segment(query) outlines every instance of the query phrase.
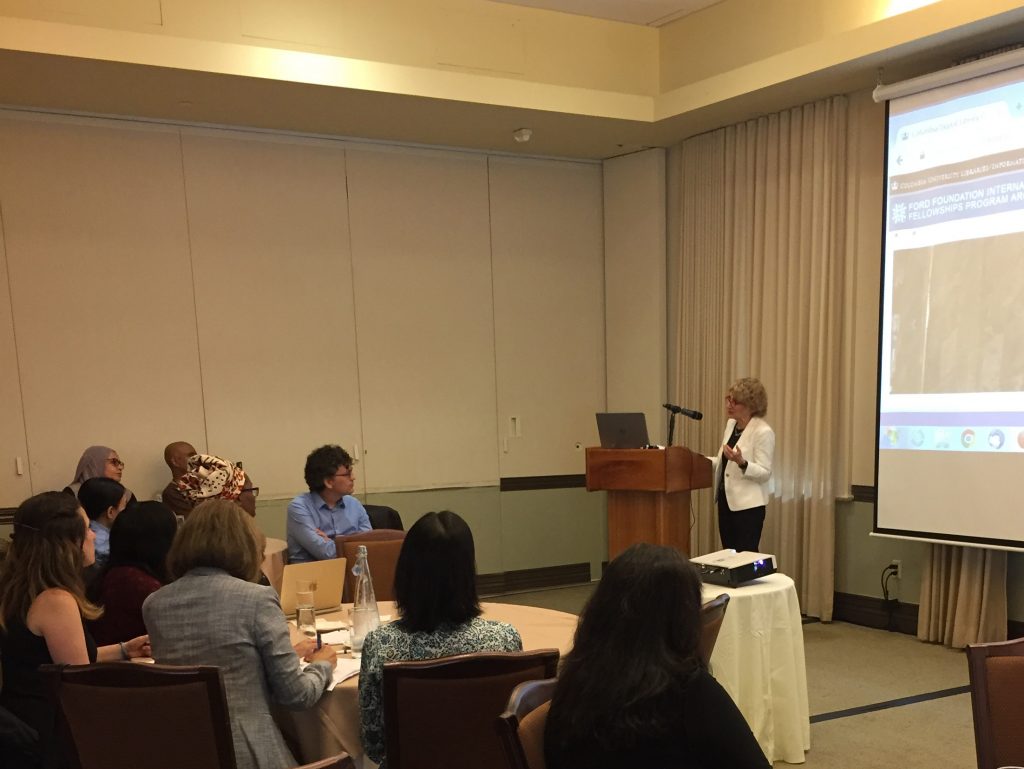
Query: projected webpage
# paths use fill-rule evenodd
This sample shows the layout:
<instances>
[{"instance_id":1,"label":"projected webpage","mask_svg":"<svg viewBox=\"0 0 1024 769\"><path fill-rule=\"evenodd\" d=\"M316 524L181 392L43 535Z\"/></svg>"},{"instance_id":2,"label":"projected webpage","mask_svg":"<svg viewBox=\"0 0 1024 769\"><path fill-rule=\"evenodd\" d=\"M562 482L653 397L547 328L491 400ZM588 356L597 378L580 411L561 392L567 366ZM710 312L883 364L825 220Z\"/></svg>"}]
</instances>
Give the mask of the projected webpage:
<instances>
[{"instance_id":1,"label":"projected webpage","mask_svg":"<svg viewBox=\"0 0 1024 769\"><path fill-rule=\"evenodd\" d=\"M924 94L890 103L887 170L886 234L881 339L879 410L879 449L950 452L1024 452L1024 86L1013 72L988 80L992 87L976 93L963 93L977 84L959 84L959 96Z\"/></svg>"}]
</instances>

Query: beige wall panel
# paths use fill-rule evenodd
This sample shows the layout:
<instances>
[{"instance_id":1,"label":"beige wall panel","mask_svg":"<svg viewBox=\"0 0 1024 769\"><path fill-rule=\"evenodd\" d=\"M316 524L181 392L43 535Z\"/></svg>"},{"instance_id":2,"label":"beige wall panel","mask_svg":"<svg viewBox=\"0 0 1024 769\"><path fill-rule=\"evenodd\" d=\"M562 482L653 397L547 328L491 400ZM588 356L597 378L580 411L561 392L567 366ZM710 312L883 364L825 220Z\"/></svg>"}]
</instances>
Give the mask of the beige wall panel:
<instances>
[{"instance_id":1,"label":"beige wall panel","mask_svg":"<svg viewBox=\"0 0 1024 769\"><path fill-rule=\"evenodd\" d=\"M168 440L183 437L203 440L202 400L181 172L180 144L177 130L50 118L0 119L0 198L3 202L7 254L34 491L61 487L70 481L81 451L91 443L113 446L127 463L123 481L141 497L150 497L166 483L161 451Z\"/></svg>"},{"instance_id":2,"label":"beige wall panel","mask_svg":"<svg viewBox=\"0 0 1024 769\"><path fill-rule=\"evenodd\" d=\"M288 496L305 490L302 467L309 450L325 443L339 443L351 451L361 443L351 264L349 252L344 150L332 143L191 132L182 136L209 450L244 463L264 496Z\"/></svg>"},{"instance_id":3,"label":"beige wall panel","mask_svg":"<svg viewBox=\"0 0 1024 769\"><path fill-rule=\"evenodd\" d=\"M0 196L0 507L14 507L31 494L31 483L29 462L24 424L15 338L11 308L2 224L3 200Z\"/></svg>"},{"instance_id":4,"label":"beige wall panel","mask_svg":"<svg viewBox=\"0 0 1024 769\"><path fill-rule=\"evenodd\" d=\"M594 413L605 409L604 298L604 265L602 215L602 176L600 166L576 163L490 158L490 198L494 286L495 336L501 473L502 477L584 473L584 447L598 442Z\"/></svg>"},{"instance_id":5,"label":"beige wall panel","mask_svg":"<svg viewBox=\"0 0 1024 769\"><path fill-rule=\"evenodd\" d=\"M485 156L435 152L382 151L354 150L347 152L353 261L355 279L361 401L366 447L364 473L368 489L386 490L496 484L498 478L493 323Z\"/></svg>"},{"instance_id":6,"label":"beige wall panel","mask_svg":"<svg viewBox=\"0 0 1024 769\"><path fill-rule=\"evenodd\" d=\"M666 187L666 155L663 149L653 149L604 161L604 208L608 409L614 411L642 411L646 413L649 438L653 444L667 441L666 413L661 407L667 392ZM692 408L701 408L694 404L678 404Z\"/></svg>"}]
</instances>

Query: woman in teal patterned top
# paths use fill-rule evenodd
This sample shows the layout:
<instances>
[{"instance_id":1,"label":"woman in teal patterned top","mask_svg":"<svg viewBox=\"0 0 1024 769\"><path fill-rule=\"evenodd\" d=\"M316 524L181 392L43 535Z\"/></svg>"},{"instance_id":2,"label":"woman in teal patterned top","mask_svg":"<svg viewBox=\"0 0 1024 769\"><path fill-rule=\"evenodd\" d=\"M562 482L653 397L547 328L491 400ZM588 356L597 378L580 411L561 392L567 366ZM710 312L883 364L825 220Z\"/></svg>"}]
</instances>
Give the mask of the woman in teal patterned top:
<instances>
[{"instance_id":1,"label":"woman in teal patterned top","mask_svg":"<svg viewBox=\"0 0 1024 769\"><path fill-rule=\"evenodd\" d=\"M391 661L431 659L460 654L484 651L521 651L522 642L518 631L509 624L482 619L476 588L475 551L472 533L464 520L452 511L425 514L408 532L397 563L394 587L400 619L370 632L364 641L359 682L362 742L367 757L386 768L381 679L383 663Z\"/></svg>"}]
</instances>

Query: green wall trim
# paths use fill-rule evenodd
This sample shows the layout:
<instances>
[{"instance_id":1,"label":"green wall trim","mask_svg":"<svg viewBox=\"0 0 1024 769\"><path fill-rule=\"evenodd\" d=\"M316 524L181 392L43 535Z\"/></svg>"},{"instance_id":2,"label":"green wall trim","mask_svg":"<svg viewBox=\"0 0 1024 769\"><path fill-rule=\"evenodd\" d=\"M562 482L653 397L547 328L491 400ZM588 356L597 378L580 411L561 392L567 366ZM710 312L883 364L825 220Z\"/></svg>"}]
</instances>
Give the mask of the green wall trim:
<instances>
[{"instance_id":1,"label":"green wall trim","mask_svg":"<svg viewBox=\"0 0 1024 769\"><path fill-rule=\"evenodd\" d=\"M857 485L851 485L851 493L854 501L872 503L876 502L877 490L875 486Z\"/></svg>"},{"instance_id":2,"label":"green wall trim","mask_svg":"<svg viewBox=\"0 0 1024 769\"><path fill-rule=\"evenodd\" d=\"M477 576L478 591L482 596L546 588L583 584L590 582L590 563L580 563L519 570L501 573L481 574Z\"/></svg>"},{"instance_id":3,"label":"green wall trim","mask_svg":"<svg viewBox=\"0 0 1024 769\"><path fill-rule=\"evenodd\" d=\"M500 479L500 491L520 491L571 488L581 488L586 486L586 474L570 474L568 475L555 475L512 477L504 477Z\"/></svg>"}]
</instances>

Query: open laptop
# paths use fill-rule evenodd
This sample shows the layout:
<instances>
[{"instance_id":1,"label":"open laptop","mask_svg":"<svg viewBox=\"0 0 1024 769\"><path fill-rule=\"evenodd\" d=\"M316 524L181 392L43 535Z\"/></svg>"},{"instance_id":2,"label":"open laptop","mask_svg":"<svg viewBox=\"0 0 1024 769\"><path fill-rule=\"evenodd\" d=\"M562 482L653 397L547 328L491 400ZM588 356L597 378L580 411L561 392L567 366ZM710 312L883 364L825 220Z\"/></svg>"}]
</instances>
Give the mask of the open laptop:
<instances>
[{"instance_id":1,"label":"open laptop","mask_svg":"<svg viewBox=\"0 0 1024 769\"><path fill-rule=\"evenodd\" d=\"M317 613L340 611L342 592L346 571L347 558L335 558L307 563L286 564L283 569L282 583L280 596L282 609L286 616L294 616L296 612L296 598L298 580L307 580L315 583L314 600L314 608Z\"/></svg>"},{"instance_id":2,"label":"open laptop","mask_svg":"<svg viewBox=\"0 0 1024 769\"><path fill-rule=\"evenodd\" d=\"M635 413L596 413L597 423L602 448L630 449L635 448L644 448L649 444L645 415L642 411Z\"/></svg>"}]
</instances>

